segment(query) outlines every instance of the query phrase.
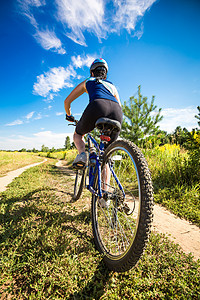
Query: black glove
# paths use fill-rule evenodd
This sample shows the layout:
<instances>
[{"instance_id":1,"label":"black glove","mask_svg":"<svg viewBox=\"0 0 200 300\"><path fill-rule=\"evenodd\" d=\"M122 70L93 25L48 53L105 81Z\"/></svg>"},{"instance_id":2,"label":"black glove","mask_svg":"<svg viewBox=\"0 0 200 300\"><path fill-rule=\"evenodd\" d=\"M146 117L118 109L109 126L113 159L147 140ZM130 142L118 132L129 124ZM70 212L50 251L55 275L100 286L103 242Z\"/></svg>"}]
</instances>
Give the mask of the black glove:
<instances>
[{"instance_id":1,"label":"black glove","mask_svg":"<svg viewBox=\"0 0 200 300\"><path fill-rule=\"evenodd\" d=\"M75 120L74 116L70 115L72 116L68 116L66 113L66 120L71 122L75 122Z\"/></svg>"}]
</instances>

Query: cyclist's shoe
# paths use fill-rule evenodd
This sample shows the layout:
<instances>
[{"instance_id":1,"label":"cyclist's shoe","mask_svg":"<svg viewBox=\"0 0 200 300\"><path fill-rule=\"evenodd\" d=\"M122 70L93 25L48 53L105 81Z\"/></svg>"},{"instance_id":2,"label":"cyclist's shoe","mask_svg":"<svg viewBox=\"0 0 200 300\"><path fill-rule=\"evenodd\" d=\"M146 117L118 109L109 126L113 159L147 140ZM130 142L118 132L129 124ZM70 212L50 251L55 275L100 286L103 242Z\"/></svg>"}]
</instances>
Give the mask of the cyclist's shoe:
<instances>
[{"instance_id":1,"label":"cyclist's shoe","mask_svg":"<svg viewBox=\"0 0 200 300\"><path fill-rule=\"evenodd\" d=\"M85 152L80 153L82 154L78 154L73 162L72 166L77 169L81 169L85 167L87 163L87 156Z\"/></svg>"},{"instance_id":2,"label":"cyclist's shoe","mask_svg":"<svg viewBox=\"0 0 200 300\"><path fill-rule=\"evenodd\" d=\"M100 207L105 208L109 208L110 204L111 201L109 200L106 201L106 200L102 198L98 200L98 203Z\"/></svg>"}]
</instances>

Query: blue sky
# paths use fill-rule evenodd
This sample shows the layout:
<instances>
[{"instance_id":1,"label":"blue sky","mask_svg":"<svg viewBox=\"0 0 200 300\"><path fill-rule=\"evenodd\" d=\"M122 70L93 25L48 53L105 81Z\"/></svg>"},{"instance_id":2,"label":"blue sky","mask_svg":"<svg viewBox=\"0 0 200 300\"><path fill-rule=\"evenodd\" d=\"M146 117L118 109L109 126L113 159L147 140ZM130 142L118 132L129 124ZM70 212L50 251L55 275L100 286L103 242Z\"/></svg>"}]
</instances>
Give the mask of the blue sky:
<instances>
[{"instance_id":1,"label":"blue sky","mask_svg":"<svg viewBox=\"0 0 200 300\"><path fill-rule=\"evenodd\" d=\"M72 136L73 128L65 122L64 100L74 87L88 76L90 63L97 57L102 57L107 60L109 67L108 79L114 83L118 89L122 103L137 93L137 86L141 85L142 96L147 96L149 100L155 94L155 104L162 109L163 120L160 124L160 128L169 132L173 131L179 125L188 129L197 127L197 121L194 116L197 112L197 107L200 103L200 38L199 34L200 26L200 1L196 0L71 0L1 0L0 19L0 35L1 39L0 56L0 98L0 149L41 149L41 145L58 148L63 146L67 135ZM72 107L72 112L78 119L88 103L88 98L86 94L73 102Z\"/></svg>"}]
</instances>

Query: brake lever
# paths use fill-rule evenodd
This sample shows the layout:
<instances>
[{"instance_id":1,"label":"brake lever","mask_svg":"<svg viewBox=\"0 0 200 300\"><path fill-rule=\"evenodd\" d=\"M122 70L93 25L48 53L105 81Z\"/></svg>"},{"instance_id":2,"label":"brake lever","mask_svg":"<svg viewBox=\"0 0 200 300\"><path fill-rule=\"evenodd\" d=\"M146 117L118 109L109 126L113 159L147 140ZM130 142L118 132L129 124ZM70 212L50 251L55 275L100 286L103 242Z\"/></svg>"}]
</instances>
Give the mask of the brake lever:
<instances>
[{"instance_id":1,"label":"brake lever","mask_svg":"<svg viewBox=\"0 0 200 300\"><path fill-rule=\"evenodd\" d=\"M69 123L68 126L76 126L78 122L78 120L76 120L72 123Z\"/></svg>"}]
</instances>

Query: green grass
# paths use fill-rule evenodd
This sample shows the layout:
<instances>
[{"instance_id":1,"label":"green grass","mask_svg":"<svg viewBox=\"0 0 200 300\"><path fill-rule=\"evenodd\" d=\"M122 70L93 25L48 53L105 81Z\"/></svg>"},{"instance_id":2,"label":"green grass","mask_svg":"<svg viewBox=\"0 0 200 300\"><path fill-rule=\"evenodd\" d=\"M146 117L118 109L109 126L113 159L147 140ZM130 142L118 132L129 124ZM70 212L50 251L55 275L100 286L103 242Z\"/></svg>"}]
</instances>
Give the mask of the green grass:
<instances>
[{"instance_id":1,"label":"green grass","mask_svg":"<svg viewBox=\"0 0 200 300\"><path fill-rule=\"evenodd\" d=\"M67 160L69 164L70 163L74 160L77 154L78 153L76 149L73 149L69 150L54 152L39 152L38 155L42 157L46 157L51 158L62 160Z\"/></svg>"},{"instance_id":2,"label":"green grass","mask_svg":"<svg viewBox=\"0 0 200 300\"><path fill-rule=\"evenodd\" d=\"M4 176L8 172L25 166L31 164L42 161L42 158L39 157L32 153L22 152L12 152L0 151L0 176Z\"/></svg>"},{"instance_id":3,"label":"green grass","mask_svg":"<svg viewBox=\"0 0 200 300\"><path fill-rule=\"evenodd\" d=\"M170 210L175 214L180 217L190 221L199 226L200 226L200 184L198 172L200 172L200 163L198 160L192 161L187 152L175 151L171 153L166 151L163 152L155 149L151 150L147 150L143 153L147 159L152 175L153 184L154 188L154 197L156 202L164 206Z\"/></svg>"},{"instance_id":4,"label":"green grass","mask_svg":"<svg viewBox=\"0 0 200 300\"><path fill-rule=\"evenodd\" d=\"M109 272L103 263L102 258L95 249L91 230L90 207L90 198L86 190L82 198L75 203L71 203L73 187L72 171L68 169L65 175L52 164L46 163L36 167L29 169L11 183L6 191L0 194L0 292L2 299L139 299L199 299L200 290L199 285L200 278L199 273L200 263L193 260L192 256L184 254L177 245L170 242L166 237L156 234L152 234L146 252L135 268L128 272L121 274Z\"/></svg>"}]
</instances>

